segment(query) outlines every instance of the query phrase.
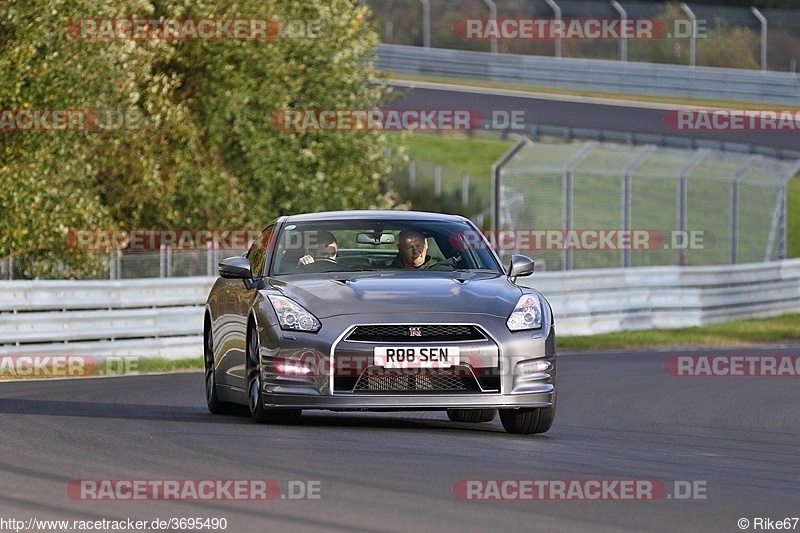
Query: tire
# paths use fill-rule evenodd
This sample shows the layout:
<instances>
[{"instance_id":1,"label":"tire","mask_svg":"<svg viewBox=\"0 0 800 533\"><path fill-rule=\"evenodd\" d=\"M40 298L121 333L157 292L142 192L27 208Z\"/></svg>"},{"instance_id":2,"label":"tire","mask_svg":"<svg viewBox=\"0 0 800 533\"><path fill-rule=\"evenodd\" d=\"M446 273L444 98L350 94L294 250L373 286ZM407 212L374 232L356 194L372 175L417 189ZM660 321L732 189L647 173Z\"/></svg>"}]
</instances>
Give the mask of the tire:
<instances>
[{"instance_id":1,"label":"tire","mask_svg":"<svg viewBox=\"0 0 800 533\"><path fill-rule=\"evenodd\" d=\"M538 434L547 432L550 428L553 422L555 414L555 406L551 407L541 408L501 409L499 413L502 425L508 433L517 434Z\"/></svg>"},{"instance_id":2,"label":"tire","mask_svg":"<svg viewBox=\"0 0 800 533\"><path fill-rule=\"evenodd\" d=\"M205 381L205 391L208 409L213 414L229 414L235 411L236 406L228 402L221 401L217 395L216 376L214 366L214 362L213 341L210 326L207 322L204 331L204 359Z\"/></svg>"},{"instance_id":3,"label":"tire","mask_svg":"<svg viewBox=\"0 0 800 533\"><path fill-rule=\"evenodd\" d=\"M498 409L448 409L447 414L449 419L454 422L480 423L493 421L497 415Z\"/></svg>"},{"instance_id":4,"label":"tire","mask_svg":"<svg viewBox=\"0 0 800 533\"><path fill-rule=\"evenodd\" d=\"M299 421L302 413L301 409L271 409L265 408L262 396L262 388L259 355L259 340L257 330L251 325L248 329L247 356L246 365L248 406L252 419L256 422L262 424L293 424Z\"/></svg>"}]
</instances>

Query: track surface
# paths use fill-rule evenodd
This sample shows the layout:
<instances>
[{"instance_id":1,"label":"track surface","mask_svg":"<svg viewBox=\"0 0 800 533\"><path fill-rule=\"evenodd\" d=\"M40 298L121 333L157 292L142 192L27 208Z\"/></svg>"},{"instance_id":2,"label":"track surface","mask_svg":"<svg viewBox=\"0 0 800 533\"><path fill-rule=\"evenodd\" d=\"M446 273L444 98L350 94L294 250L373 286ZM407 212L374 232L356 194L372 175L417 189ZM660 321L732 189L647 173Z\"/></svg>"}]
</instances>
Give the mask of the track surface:
<instances>
[{"instance_id":1,"label":"track surface","mask_svg":"<svg viewBox=\"0 0 800 533\"><path fill-rule=\"evenodd\" d=\"M455 424L442 413L342 413L306 412L299 426L258 426L243 416L210 415L204 405L202 372L117 378L0 383L0 428L3 452L0 462L0 518L89 520L130 518L138 520L177 517L225 517L231 532L342 530L359 531L738 531L737 519L800 517L800 381L796 378L692 378L668 376L663 365L669 354L799 355L796 347L759 349L571 354L559 356L559 406L554 428L542 436L515 436L504 433L498 419L489 424ZM289 480L321 481L321 499L300 501L83 501L69 498L66 486L75 479L274 479L285 489ZM706 500L614 501L464 501L454 497L453 483L466 479L660 479L671 488L675 480L706 482Z\"/></svg>"},{"instance_id":2,"label":"track surface","mask_svg":"<svg viewBox=\"0 0 800 533\"><path fill-rule=\"evenodd\" d=\"M800 146L800 130L764 131L678 131L668 129L664 122L667 111L680 107L663 104L636 103L632 104L615 104L612 99L601 102L597 99L575 97L566 98L555 95L532 95L517 91L505 91L416 82L417 87L412 89L406 86L415 82L394 82L395 89L401 96L389 106L396 109L451 110L479 109L487 118L494 111L522 111L525 122L554 125L673 136L681 136L734 143L748 143L782 149L797 150ZM783 108L779 105L775 105L775 111Z\"/></svg>"}]
</instances>

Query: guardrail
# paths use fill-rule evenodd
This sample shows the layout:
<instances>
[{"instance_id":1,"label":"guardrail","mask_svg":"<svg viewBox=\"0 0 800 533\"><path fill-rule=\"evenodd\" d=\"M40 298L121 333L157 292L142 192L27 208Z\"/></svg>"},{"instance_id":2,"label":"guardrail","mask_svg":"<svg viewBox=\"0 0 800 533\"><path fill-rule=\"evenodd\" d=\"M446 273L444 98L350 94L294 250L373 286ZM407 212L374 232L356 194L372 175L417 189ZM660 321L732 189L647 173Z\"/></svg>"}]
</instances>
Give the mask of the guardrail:
<instances>
[{"instance_id":1,"label":"guardrail","mask_svg":"<svg viewBox=\"0 0 800 533\"><path fill-rule=\"evenodd\" d=\"M115 281L0 281L0 355L73 355L161 357L172 359L202 356L202 333L203 305L215 278L209 277L162 278Z\"/></svg>"},{"instance_id":2,"label":"guardrail","mask_svg":"<svg viewBox=\"0 0 800 533\"><path fill-rule=\"evenodd\" d=\"M0 355L75 355L161 357L175 359L202 356L203 306L214 277L114 281L0 281ZM559 334L578 335L632 329L653 329L696 326L738 318L772 316L783 313L800 311L800 258L778 262L706 267L649 267L536 273L531 278L520 278L520 284L536 287L547 297L553 308Z\"/></svg>"},{"instance_id":3,"label":"guardrail","mask_svg":"<svg viewBox=\"0 0 800 533\"><path fill-rule=\"evenodd\" d=\"M378 68L399 73L449 77L524 84L535 86L611 92L627 94L642 94L705 99L781 103L795 105L800 101L800 76L796 73L754 71L741 69L671 65L644 63L517 55L382 44L378 48Z\"/></svg>"},{"instance_id":4,"label":"guardrail","mask_svg":"<svg viewBox=\"0 0 800 533\"><path fill-rule=\"evenodd\" d=\"M546 296L554 311L558 334L581 335L626 330L660 329L699 326L735 319L776 316L784 313L800 311L800 258L784 261L723 266L673 267L646 267L535 273L529 278L520 278L520 284L537 288Z\"/></svg>"}]
</instances>

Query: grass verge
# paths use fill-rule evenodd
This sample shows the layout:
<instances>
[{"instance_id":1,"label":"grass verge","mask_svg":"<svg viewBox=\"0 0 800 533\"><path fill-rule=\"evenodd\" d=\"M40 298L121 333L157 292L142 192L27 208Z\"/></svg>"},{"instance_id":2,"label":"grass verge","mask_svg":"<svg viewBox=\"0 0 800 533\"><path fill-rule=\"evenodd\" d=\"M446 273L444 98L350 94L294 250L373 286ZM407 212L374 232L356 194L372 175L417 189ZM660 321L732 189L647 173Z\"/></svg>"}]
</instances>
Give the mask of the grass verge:
<instances>
[{"instance_id":1,"label":"grass verge","mask_svg":"<svg viewBox=\"0 0 800 533\"><path fill-rule=\"evenodd\" d=\"M766 319L751 319L735 321L706 326L674 329L614 332L605 334L582 336L562 336L558 338L558 348L572 350L599 350L619 348L646 347L661 345L704 345L737 346L760 343L772 343L782 341L800 341L800 312Z\"/></svg>"},{"instance_id":2,"label":"grass verge","mask_svg":"<svg viewBox=\"0 0 800 533\"><path fill-rule=\"evenodd\" d=\"M488 187L492 163L501 157L514 141L473 137L461 134L436 135L420 133L406 136L402 140L400 134L390 134L389 143L392 148L397 149L401 144L405 144L406 149L405 153L413 158L439 164L463 172L479 180Z\"/></svg>"},{"instance_id":3,"label":"grass verge","mask_svg":"<svg viewBox=\"0 0 800 533\"><path fill-rule=\"evenodd\" d=\"M177 360L158 358L143 358L138 361L138 372L142 373L153 372L162 372L184 370L192 370L203 369L203 357L195 357L197 358L177 359Z\"/></svg>"}]
</instances>

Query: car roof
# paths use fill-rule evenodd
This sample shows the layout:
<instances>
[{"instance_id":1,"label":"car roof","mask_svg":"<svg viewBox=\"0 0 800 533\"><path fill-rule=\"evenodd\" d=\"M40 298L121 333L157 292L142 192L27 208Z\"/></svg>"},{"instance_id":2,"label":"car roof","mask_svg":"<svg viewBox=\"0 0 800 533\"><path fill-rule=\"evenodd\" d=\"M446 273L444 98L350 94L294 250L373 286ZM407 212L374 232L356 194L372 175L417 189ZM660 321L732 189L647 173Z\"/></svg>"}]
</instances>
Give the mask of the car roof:
<instances>
[{"instance_id":1,"label":"car roof","mask_svg":"<svg viewBox=\"0 0 800 533\"><path fill-rule=\"evenodd\" d=\"M463 216L456 215L437 213L413 211L393 210L353 210L349 211L333 211L292 215L286 217L283 221L285 223L311 222L337 220L363 220L412 221L467 221Z\"/></svg>"}]
</instances>

